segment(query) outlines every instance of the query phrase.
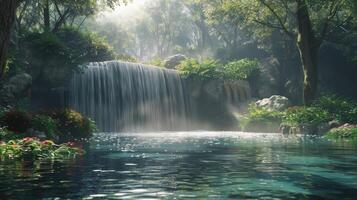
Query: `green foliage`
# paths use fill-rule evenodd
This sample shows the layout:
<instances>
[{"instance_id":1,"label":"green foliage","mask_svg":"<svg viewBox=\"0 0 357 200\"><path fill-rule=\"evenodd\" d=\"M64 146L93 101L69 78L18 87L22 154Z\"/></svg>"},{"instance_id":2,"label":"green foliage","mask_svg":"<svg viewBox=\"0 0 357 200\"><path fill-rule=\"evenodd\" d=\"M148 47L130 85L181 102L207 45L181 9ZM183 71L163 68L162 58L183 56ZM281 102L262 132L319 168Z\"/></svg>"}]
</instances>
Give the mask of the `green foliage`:
<instances>
[{"instance_id":1,"label":"green foliage","mask_svg":"<svg viewBox=\"0 0 357 200\"><path fill-rule=\"evenodd\" d=\"M333 118L327 111L317 107L294 107L288 109L283 117L283 124L291 126L297 126L303 124L318 125L324 122L327 122L333 119Z\"/></svg>"},{"instance_id":2,"label":"green foliage","mask_svg":"<svg viewBox=\"0 0 357 200\"><path fill-rule=\"evenodd\" d=\"M249 78L258 76L260 71L260 67L259 62L258 60L244 59L243 59L231 62L224 66L224 77L227 79L231 80L235 80L239 79L241 80L245 80Z\"/></svg>"},{"instance_id":3,"label":"green foliage","mask_svg":"<svg viewBox=\"0 0 357 200\"><path fill-rule=\"evenodd\" d=\"M177 70L179 70L180 74L187 78L190 77L198 78L203 80L208 79L223 77L222 67L223 66L217 62L219 61L210 60L206 60L201 63L194 59L188 59L183 61L182 60L181 64L176 67Z\"/></svg>"},{"instance_id":4,"label":"green foliage","mask_svg":"<svg viewBox=\"0 0 357 200\"><path fill-rule=\"evenodd\" d=\"M93 132L96 131L96 127L94 122L91 120L83 116L79 113L73 110L69 109L57 109L49 111L45 113L56 121L58 130L60 135L59 135L61 140L66 140L66 141L75 139L80 138L85 138L90 137Z\"/></svg>"},{"instance_id":5,"label":"green foliage","mask_svg":"<svg viewBox=\"0 0 357 200\"><path fill-rule=\"evenodd\" d=\"M5 143L3 142L0 143L0 160L15 159L61 159L74 157L84 153L84 151L80 149L73 147L69 144L56 145L53 141L48 140L40 141L34 138L23 138L25 139L11 140Z\"/></svg>"},{"instance_id":6,"label":"green foliage","mask_svg":"<svg viewBox=\"0 0 357 200\"><path fill-rule=\"evenodd\" d=\"M266 109L257 107L256 105L252 104L251 104L248 109L249 112L245 118L241 119L241 124L242 128L244 131L253 132L278 132L281 121L284 114L284 112L274 111L270 111Z\"/></svg>"},{"instance_id":7,"label":"green foliage","mask_svg":"<svg viewBox=\"0 0 357 200\"><path fill-rule=\"evenodd\" d=\"M24 111L16 109L12 109L10 110L5 112L2 116L0 120L2 126L6 127L7 130L17 133L23 133L31 127L31 115L28 113Z\"/></svg>"},{"instance_id":8,"label":"green foliage","mask_svg":"<svg viewBox=\"0 0 357 200\"><path fill-rule=\"evenodd\" d=\"M326 134L326 137L332 139L348 139L357 140L357 128L335 128L337 129L333 129Z\"/></svg>"},{"instance_id":9,"label":"green foliage","mask_svg":"<svg viewBox=\"0 0 357 200\"><path fill-rule=\"evenodd\" d=\"M0 141L6 141L14 139L18 139L23 137L23 135L17 133L13 133L13 132L7 130L6 128L0 127Z\"/></svg>"},{"instance_id":10,"label":"green foliage","mask_svg":"<svg viewBox=\"0 0 357 200\"><path fill-rule=\"evenodd\" d=\"M32 128L37 131L44 132L48 138L54 138L57 133L58 135L58 131L56 121L49 116L45 115L37 115L32 118L31 123Z\"/></svg>"},{"instance_id":11,"label":"green foliage","mask_svg":"<svg viewBox=\"0 0 357 200\"><path fill-rule=\"evenodd\" d=\"M276 121L281 122L282 118L284 114L283 112L275 111L270 111L266 109L262 108L260 108L254 105L250 105L249 110L248 118L253 121Z\"/></svg>"},{"instance_id":12,"label":"green foliage","mask_svg":"<svg viewBox=\"0 0 357 200\"><path fill-rule=\"evenodd\" d=\"M146 64L160 67L164 67L164 61L160 59L155 59L150 61L145 63Z\"/></svg>"},{"instance_id":13,"label":"green foliage","mask_svg":"<svg viewBox=\"0 0 357 200\"><path fill-rule=\"evenodd\" d=\"M117 60L131 62L136 62L138 61L137 58L133 57L134 56L119 54L121 55L116 55L115 58Z\"/></svg>"},{"instance_id":14,"label":"green foliage","mask_svg":"<svg viewBox=\"0 0 357 200\"><path fill-rule=\"evenodd\" d=\"M32 75L34 83L40 85L50 87L57 87L62 85L70 78L73 71L77 71L80 70L79 65L89 62L95 62L115 59L117 57L108 43L102 38L95 34L87 32L82 32L73 28L66 28L54 33L46 33L30 32L23 35L20 39L22 46L20 55L18 59L22 61L22 65L27 66L27 71Z\"/></svg>"},{"instance_id":15,"label":"green foliage","mask_svg":"<svg viewBox=\"0 0 357 200\"><path fill-rule=\"evenodd\" d=\"M73 59L74 62L80 64L86 62L112 60L110 59L116 58L112 48L109 44L106 39L102 37L97 34L90 32L84 32L72 27L66 27L55 34L61 42L68 48L69 52L69 57Z\"/></svg>"},{"instance_id":16,"label":"green foliage","mask_svg":"<svg viewBox=\"0 0 357 200\"><path fill-rule=\"evenodd\" d=\"M331 94L333 95L325 95L321 97L315 102L313 106L320 108L327 111L332 117L342 123L348 123L357 124L357 103L349 100L345 98L335 95Z\"/></svg>"},{"instance_id":17,"label":"green foliage","mask_svg":"<svg viewBox=\"0 0 357 200\"><path fill-rule=\"evenodd\" d=\"M206 60L201 63L194 59L189 59L181 62L181 64L177 66L177 68L181 74L185 77L193 77L198 78L203 80L207 79L211 79L222 78L228 80L245 80L253 77L258 75L260 71L259 63L257 60L243 59L231 62L225 65L222 64L217 61L213 60Z\"/></svg>"}]
</instances>

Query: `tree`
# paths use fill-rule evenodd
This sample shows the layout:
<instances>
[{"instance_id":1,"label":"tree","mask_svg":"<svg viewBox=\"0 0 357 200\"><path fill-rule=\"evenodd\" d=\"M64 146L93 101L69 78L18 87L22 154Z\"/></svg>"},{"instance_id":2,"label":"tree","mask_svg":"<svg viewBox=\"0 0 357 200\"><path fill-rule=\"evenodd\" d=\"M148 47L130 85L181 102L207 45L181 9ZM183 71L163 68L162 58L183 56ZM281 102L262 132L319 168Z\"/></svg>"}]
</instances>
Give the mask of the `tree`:
<instances>
[{"instance_id":1,"label":"tree","mask_svg":"<svg viewBox=\"0 0 357 200\"><path fill-rule=\"evenodd\" d=\"M19 1L15 0L1 0L0 3L0 77L4 77L3 76L5 72L7 57L7 52L9 47L11 34L11 30L15 19L16 9L18 5Z\"/></svg>"},{"instance_id":2,"label":"tree","mask_svg":"<svg viewBox=\"0 0 357 200\"><path fill-rule=\"evenodd\" d=\"M7 57L13 25L15 21L18 29L20 28L22 23L25 23L27 29L36 28L41 24L43 25L44 32L52 30L54 32L58 31L63 25L67 24L68 20L74 21L77 17L82 16L86 17L95 13L101 5L104 5L113 8L117 5L128 2L125 0L106 0L102 1L90 0L1 0L0 3L0 78L2 78L5 72ZM42 13L43 23L39 20Z\"/></svg>"},{"instance_id":3,"label":"tree","mask_svg":"<svg viewBox=\"0 0 357 200\"><path fill-rule=\"evenodd\" d=\"M274 30L278 30L285 34L296 42L299 52L304 73L304 78L303 99L305 104L310 105L315 97L317 92L318 76L317 59L318 52L322 43L327 39L334 30L338 29L352 19L350 6L352 1L344 0L318 0L314 1L300 0L254 0L250 1L240 0L222 0L230 8L230 12L244 17L242 23L250 24L256 37L263 37L270 33Z\"/></svg>"}]
</instances>

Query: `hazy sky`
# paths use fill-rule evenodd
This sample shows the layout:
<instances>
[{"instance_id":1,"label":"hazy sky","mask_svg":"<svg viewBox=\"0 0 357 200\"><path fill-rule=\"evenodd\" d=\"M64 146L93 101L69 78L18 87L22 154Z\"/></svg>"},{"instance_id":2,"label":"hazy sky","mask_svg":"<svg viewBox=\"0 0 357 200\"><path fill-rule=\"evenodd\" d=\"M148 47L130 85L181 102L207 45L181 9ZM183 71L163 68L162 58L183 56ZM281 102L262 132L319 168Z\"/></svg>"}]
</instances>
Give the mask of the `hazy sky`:
<instances>
[{"instance_id":1,"label":"hazy sky","mask_svg":"<svg viewBox=\"0 0 357 200\"><path fill-rule=\"evenodd\" d=\"M98 20L111 21L121 21L120 23L127 21L131 21L131 19L139 18L143 16L144 13L142 12L144 7L144 4L150 0L133 0L126 5L124 5L116 7L114 11L109 9L100 13L99 12Z\"/></svg>"}]
</instances>

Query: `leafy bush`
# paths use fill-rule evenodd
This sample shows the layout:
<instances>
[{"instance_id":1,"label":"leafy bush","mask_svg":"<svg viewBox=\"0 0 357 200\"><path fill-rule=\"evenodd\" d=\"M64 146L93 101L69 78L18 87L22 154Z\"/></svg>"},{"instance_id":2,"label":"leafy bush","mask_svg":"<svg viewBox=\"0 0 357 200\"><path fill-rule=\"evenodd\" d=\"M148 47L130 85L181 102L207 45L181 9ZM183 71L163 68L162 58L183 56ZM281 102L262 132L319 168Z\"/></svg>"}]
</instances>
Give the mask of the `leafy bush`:
<instances>
[{"instance_id":1,"label":"leafy bush","mask_svg":"<svg viewBox=\"0 0 357 200\"><path fill-rule=\"evenodd\" d=\"M48 33L30 32L23 35L20 39L21 51L17 59L18 64L21 65L26 66L28 72L32 75L34 83L40 86L55 87L63 85L74 71L81 70L77 67L84 63L111 60L115 59L116 57L112 47L102 38L95 34L87 32L83 32L72 28L66 28L54 33Z\"/></svg>"},{"instance_id":2,"label":"leafy bush","mask_svg":"<svg viewBox=\"0 0 357 200\"><path fill-rule=\"evenodd\" d=\"M255 104L253 104L249 106L248 110L249 112L246 118L241 119L240 123L241 121L242 130L250 132L277 132L279 131L279 127L284 113L283 112L275 111L270 111L266 109L257 107Z\"/></svg>"},{"instance_id":3,"label":"leafy bush","mask_svg":"<svg viewBox=\"0 0 357 200\"><path fill-rule=\"evenodd\" d=\"M16 109L12 109L8 111L7 111L4 113L0 120L3 127L6 127L7 130L12 131L16 133L23 133L31 127L31 115L28 113L24 111Z\"/></svg>"},{"instance_id":4,"label":"leafy bush","mask_svg":"<svg viewBox=\"0 0 357 200\"><path fill-rule=\"evenodd\" d=\"M256 77L260 72L259 60L243 59L240 60L231 62L224 66L224 76L226 79L233 80L238 80L236 79L245 80L254 77Z\"/></svg>"},{"instance_id":5,"label":"leafy bush","mask_svg":"<svg viewBox=\"0 0 357 200\"><path fill-rule=\"evenodd\" d=\"M96 131L96 127L94 122L91 120L83 116L79 113L73 110L69 109L57 109L49 111L46 114L52 118L56 121L58 130L60 135L59 135L61 140L71 140L81 138L85 138L90 137L93 132Z\"/></svg>"},{"instance_id":6,"label":"leafy bush","mask_svg":"<svg viewBox=\"0 0 357 200\"><path fill-rule=\"evenodd\" d=\"M40 131L45 133L47 137L52 138L54 138L57 133L58 135L58 131L56 121L49 116L43 115L37 115L32 119L31 124L33 129L37 131Z\"/></svg>"},{"instance_id":7,"label":"leafy bush","mask_svg":"<svg viewBox=\"0 0 357 200\"><path fill-rule=\"evenodd\" d=\"M333 118L337 120L342 123L351 123L356 124L357 122L357 103L336 95L325 95L321 97L312 105L327 111L329 113L333 116Z\"/></svg>"},{"instance_id":8,"label":"leafy bush","mask_svg":"<svg viewBox=\"0 0 357 200\"><path fill-rule=\"evenodd\" d=\"M317 107L293 107L295 108L290 108L288 109L283 117L283 124L291 126L297 126L301 124L304 124L317 125L324 122L327 122L333 119L333 118L327 111Z\"/></svg>"},{"instance_id":9,"label":"leafy bush","mask_svg":"<svg viewBox=\"0 0 357 200\"><path fill-rule=\"evenodd\" d=\"M129 55L119 54L120 55L116 55L115 58L117 60L131 62L138 62L138 59L135 57Z\"/></svg>"},{"instance_id":10,"label":"leafy bush","mask_svg":"<svg viewBox=\"0 0 357 200\"><path fill-rule=\"evenodd\" d=\"M160 67L164 67L164 61L160 59L153 59L155 60L151 60L143 64L146 64L155 66Z\"/></svg>"},{"instance_id":11,"label":"leafy bush","mask_svg":"<svg viewBox=\"0 0 357 200\"><path fill-rule=\"evenodd\" d=\"M259 63L257 60L243 59L237 61L231 62L226 65L224 65L214 60L206 60L201 63L194 59L189 59L181 62L182 63L175 68L185 77L194 77L202 79L208 79L223 78L227 80L245 80L254 77L258 75L260 71Z\"/></svg>"},{"instance_id":12,"label":"leafy bush","mask_svg":"<svg viewBox=\"0 0 357 200\"><path fill-rule=\"evenodd\" d=\"M0 127L0 141L6 141L15 139L19 139L24 137L24 134L15 133L10 131L3 127Z\"/></svg>"},{"instance_id":13,"label":"leafy bush","mask_svg":"<svg viewBox=\"0 0 357 200\"><path fill-rule=\"evenodd\" d=\"M249 108L249 112L248 117L250 120L261 121L281 121L284 114L283 112L275 111L270 111L266 109L257 107L258 106L252 105Z\"/></svg>"},{"instance_id":14,"label":"leafy bush","mask_svg":"<svg viewBox=\"0 0 357 200\"><path fill-rule=\"evenodd\" d=\"M56 145L53 141L48 140L40 141L34 138L26 138L22 139L16 140L11 140L6 143L2 142L0 144L0 160L13 159L54 159L52 158L60 159L74 157L77 155L84 153L84 151L80 149L73 147L69 144Z\"/></svg>"},{"instance_id":15,"label":"leafy bush","mask_svg":"<svg viewBox=\"0 0 357 200\"><path fill-rule=\"evenodd\" d=\"M326 134L327 138L334 139L348 139L357 140L357 128L335 128L337 129L333 129Z\"/></svg>"},{"instance_id":16,"label":"leafy bush","mask_svg":"<svg viewBox=\"0 0 357 200\"><path fill-rule=\"evenodd\" d=\"M179 70L180 74L187 78L190 77L197 78L205 80L205 79L209 79L223 77L222 67L223 66L216 61L212 60L206 60L201 63L194 59L188 59L183 61L182 60L181 64L176 67L177 70Z\"/></svg>"}]
</instances>

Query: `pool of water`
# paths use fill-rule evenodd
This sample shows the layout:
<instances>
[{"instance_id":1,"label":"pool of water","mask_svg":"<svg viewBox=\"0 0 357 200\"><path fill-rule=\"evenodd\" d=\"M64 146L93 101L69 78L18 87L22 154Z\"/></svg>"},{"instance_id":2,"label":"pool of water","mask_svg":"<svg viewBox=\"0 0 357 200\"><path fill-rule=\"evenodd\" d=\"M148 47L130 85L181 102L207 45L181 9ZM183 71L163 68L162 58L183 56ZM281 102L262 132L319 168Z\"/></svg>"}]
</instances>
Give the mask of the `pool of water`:
<instances>
[{"instance_id":1,"label":"pool of water","mask_svg":"<svg viewBox=\"0 0 357 200\"><path fill-rule=\"evenodd\" d=\"M96 134L85 146L87 153L83 156L74 160L62 161L44 161L31 163L17 162L0 162L0 199L195 199L351 199L357 199L357 147L348 142L331 142L321 138L289 136L289 137L278 134L240 133L234 132L169 132L163 133L129 134L119 133L104 133Z\"/></svg>"}]
</instances>

